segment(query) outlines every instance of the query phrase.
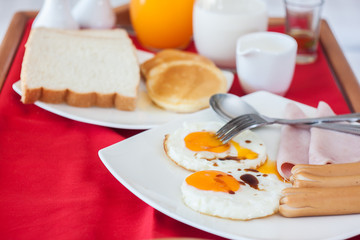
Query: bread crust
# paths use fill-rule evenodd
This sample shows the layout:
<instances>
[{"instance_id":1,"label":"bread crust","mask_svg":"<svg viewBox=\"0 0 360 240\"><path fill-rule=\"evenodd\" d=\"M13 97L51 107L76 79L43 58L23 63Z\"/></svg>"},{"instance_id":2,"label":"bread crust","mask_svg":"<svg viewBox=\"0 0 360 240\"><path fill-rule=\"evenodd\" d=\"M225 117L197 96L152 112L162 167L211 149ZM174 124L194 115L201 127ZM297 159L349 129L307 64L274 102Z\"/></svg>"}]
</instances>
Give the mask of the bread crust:
<instances>
[{"instance_id":1,"label":"bread crust","mask_svg":"<svg viewBox=\"0 0 360 240\"><path fill-rule=\"evenodd\" d=\"M22 98L22 102L26 104L31 104L39 100L40 101L53 104L65 103L71 106L80 107L90 107L95 106L99 107L108 108L114 107L120 110L133 111L136 107L136 98L132 97L123 96L115 93L109 94L103 94L94 92L88 93L78 93L67 89L63 90L55 90L43 88L29 89L25 87Z\"/></svg>"}]
</instances>

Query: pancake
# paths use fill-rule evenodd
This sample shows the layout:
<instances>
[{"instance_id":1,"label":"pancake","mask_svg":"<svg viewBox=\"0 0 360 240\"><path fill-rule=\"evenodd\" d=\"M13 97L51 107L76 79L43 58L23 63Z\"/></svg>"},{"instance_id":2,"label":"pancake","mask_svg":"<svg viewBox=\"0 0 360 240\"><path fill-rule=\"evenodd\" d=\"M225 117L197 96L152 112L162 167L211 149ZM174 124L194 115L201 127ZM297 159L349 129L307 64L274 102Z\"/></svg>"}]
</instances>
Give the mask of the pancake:
<instances>
[{"instance_id":1,"label":"pancake","mask_svg":"<svg viewBox=\"0 0 360 240\"><path fill-rule=\"evenodd\" d=\"M148 94L154 103L167 110L177 112L194 112L205 108L209 106L209 98L214 94L222 92L226 92L227 86L227 82L226 78L220 69L216 67L214 63L202 56L192 53L188 53L175 50L165 50L158 54L152 59L142 65L142 72L146 79L146 83Z\"/></svg>"},{"instance_id":2,"label":"pancake","mask_svg":"<svg viewBox=\"0 0 360 240\"><path fill-rule=\"evenodd\" d=\"M167 63L172 61L183 60L188 60L201 61L207 64L209 64L215 66L215 64L210 60L205 57L202 56L195 53L188 52L184 52L179 50L173 49L166 49L157 53L156 56L143 63L140 67L142 76L146 78L151 69L163 63Z\"/></svg>"}]
</instances>

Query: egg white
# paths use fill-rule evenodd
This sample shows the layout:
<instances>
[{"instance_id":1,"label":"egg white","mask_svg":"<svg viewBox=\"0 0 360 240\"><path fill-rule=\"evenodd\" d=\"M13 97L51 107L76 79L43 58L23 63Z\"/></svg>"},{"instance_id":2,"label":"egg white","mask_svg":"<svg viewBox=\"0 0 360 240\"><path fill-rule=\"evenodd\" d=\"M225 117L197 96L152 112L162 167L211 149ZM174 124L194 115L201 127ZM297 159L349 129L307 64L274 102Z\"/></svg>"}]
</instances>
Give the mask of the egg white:
<instances>
[{"instance_id":1,"label":"egg white","mask_svg":"<svg viewBox=\"0 0 360 240\"><path fill-rule=\"evenodd\" d=\"M263 164L266 160L266 148L264 142L253 132L249 130L244 131L232 139L241 146L256 152L259 156L255 159L233 160L221 160L218 158L223 158L229 156L237 156L237 151L233 145L231 145L230 149L222 153L216 153L205 151L192 151L185 146L184 138L190 133L204 130L215 132L223 126L223 123L219 122L205 122L187 123L185 122L182 127L171 133L165 137L164 144L165 151L169 158L182 167L191 171L211 170L226 171L242 168L252 168L254 169Z\"/></svg>"},{"instance_id":2,"label":"egg white","mask_svg":"<svg viewBox=\"0 0 360 240\"><path fill-rule=\"evenodd\" d=\"M269 216L277 212L279 207L279 201L282 195L281 192L284 188L292 186L289 184L281 181L273 174L263 174L259 172L250 172L242 170L238 170L231 173L236 179L241 181L240 176L244 174L250 174L254 176L259 180L258 189L256 189L247 184L241 185L239 190L232 194L225 192L221 192L201 190L189 184L184 180L181 189L183 200L186 205L196 211L208 215L224 218L238 220L247 220Z\"/></svg>"}]
</instances>

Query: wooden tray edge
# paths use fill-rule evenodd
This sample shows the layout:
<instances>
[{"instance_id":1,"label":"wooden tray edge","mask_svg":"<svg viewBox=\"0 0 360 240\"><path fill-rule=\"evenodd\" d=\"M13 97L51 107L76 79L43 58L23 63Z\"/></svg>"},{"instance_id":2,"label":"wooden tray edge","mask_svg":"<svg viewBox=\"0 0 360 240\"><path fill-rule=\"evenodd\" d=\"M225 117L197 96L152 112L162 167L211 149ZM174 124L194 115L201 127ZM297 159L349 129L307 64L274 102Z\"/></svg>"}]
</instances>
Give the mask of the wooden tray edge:
<instances>
[{"instance_id":1,"label":"wooden tray edge","mask_svg":"<svg viewBox=\"0 0 360 240\"><path fill-rule=\"evenodd\" d=\"M14 14L0 47L0 90L1 90L6 78L14 57L19 45L22 38L23 32L28 20L36 16L37 12L18 12Z\"/></svg>"},{"instance_id":2,"label":"wooden tray edge","mask_svg":"<svg viewBox=\"0 0 360 240\"><path fill-rule=\"evenodd\" d=\"M351 111L356 112L360 112L360 86L357 79L345 57L341 49L326 20L322 20L321 25L320 40L323 47L324 52L327 57L329 63L334 76L346 100Z\"/></svg>"}]
</instances>

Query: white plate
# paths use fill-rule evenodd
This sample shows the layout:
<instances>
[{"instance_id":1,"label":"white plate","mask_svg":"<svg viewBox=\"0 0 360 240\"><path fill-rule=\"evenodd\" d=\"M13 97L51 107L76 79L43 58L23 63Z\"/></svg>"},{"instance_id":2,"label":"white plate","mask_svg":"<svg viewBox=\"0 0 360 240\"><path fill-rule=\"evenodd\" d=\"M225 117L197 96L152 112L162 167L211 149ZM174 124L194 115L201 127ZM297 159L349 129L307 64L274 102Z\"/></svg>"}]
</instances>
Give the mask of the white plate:
<instances>
[{"instance_id":1,"label":"white plate","mask_svg":"<svg viewBox=\"0 0 360 240\"><path fill-rule=\"evenodd\" d=\"M177 220L208 232L231 239L274 239L279 240L284 239L288 240L333 239L344 239L360 233L360 215L327 216L317 217L287 218L277 215L261 219L256 219L249 221L237 221L217 218L198 213L185 206L181 199L180 185L189 172L183 169L168 159L164 152L162 143L165 134L170 133L181 126L183 122L221 120L211 110L207 109L175 120L147 131L103 149L99 151L100 158L111 173L126 187L142 200L156 209ZM260 112L271 117L282 117L285 105L290 100L265 92L257 92L246 96L242 98L255 107ZM270 159L274 160L277 152L280 134L280 127L274 125L255 130L264 140L267 146ZM299 104L304 111L311 116L314 114L314 108Z\"/></svg>"},{"instance_id":2,"label":"white plate","mask_svg":"<svg viewBox=\"0 0 360 240\"><path fill-rule=\"evenodd\" d=\"M131 129L148 129L160 125L169 121L176 117L189 114L176 113L163 110L154 105L147 94L145 85L143 81L141 81L136 111L121 111L114 108L101 108L97 107L83 108L73 107L66 104L50 104L38 101L34 104L48 111L64 117L82 122L98 125L116 128ZM139 50L137 52L140 64L153 56L153 54ZM228 88L229 90L233 82L233 73L228 71L222 70L228 82ZM20 81L13 84L13 89L21 96L21 92Z\"/></svg>"}]
</instances>

